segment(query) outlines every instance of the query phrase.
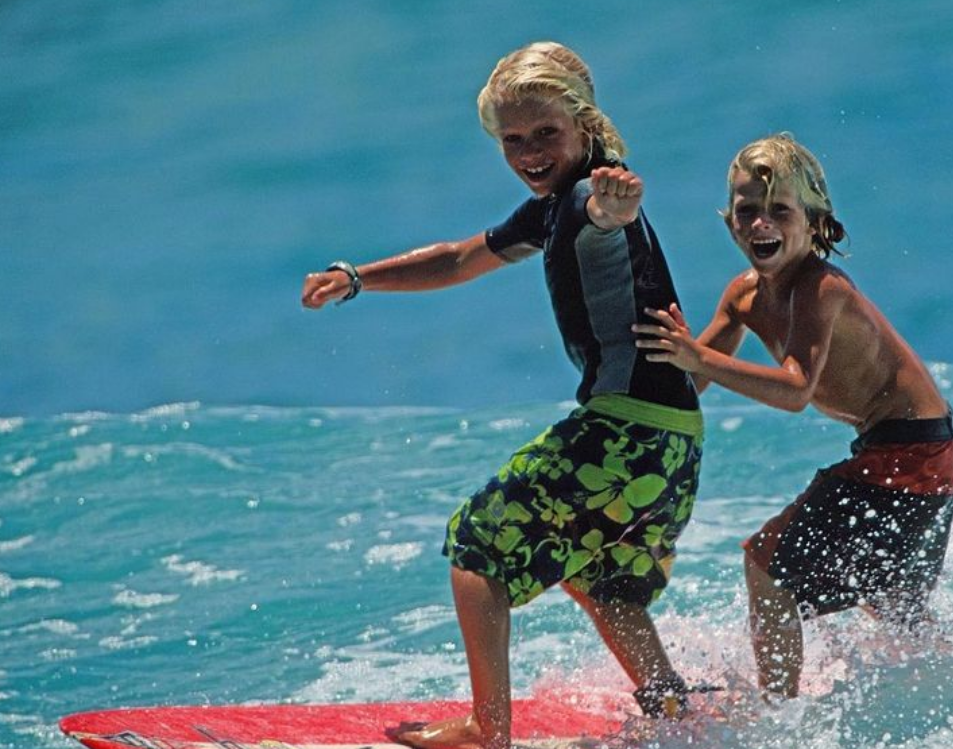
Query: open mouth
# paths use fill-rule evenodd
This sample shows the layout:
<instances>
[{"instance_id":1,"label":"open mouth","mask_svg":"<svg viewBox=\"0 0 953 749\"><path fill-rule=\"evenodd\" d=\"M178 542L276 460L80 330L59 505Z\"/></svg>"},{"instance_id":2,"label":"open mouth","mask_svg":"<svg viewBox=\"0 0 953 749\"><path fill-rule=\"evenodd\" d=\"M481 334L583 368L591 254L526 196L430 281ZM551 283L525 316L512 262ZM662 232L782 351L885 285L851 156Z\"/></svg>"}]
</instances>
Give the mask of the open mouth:
<instances>
[{"instance_id":1,"label":"open mouth","mask_svg":"<svg viewBox=\"0 0 953 749\"><path fill-rule=\"evenodd\" d=\"M768 259L778 252L781 248L782 244L781 240L753 240L751 243L752 251L755 257L761 260Z\"/></svg>"},{"instance_id":2,"label":"open mouth","mask_svg":"<svg viewBox=\"0 0 953 749\"><path fill-rule=\"evenodd\" d=\"M550 164L550 165L542 167L524 168L523 172L528 181L535 183L544 181L554 169L554 164Z\"/></svg>"}]
</instances>

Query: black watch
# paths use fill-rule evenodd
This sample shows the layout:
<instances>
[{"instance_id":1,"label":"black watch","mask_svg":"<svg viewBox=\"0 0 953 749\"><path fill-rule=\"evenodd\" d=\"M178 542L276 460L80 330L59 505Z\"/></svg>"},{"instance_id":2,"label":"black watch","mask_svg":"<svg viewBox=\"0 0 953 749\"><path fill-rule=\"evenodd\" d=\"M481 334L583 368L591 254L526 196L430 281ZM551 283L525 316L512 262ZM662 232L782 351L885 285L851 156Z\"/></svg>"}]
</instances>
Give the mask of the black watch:
<instances>
[{"instance_id":1,"label":"black watch","mask_svg":"<svg viewBox=\"0 0 953 749\"><path fill-rule=\"evenodd\" d=\"M361 279L356 269L351 263L344 261L335 261L326 268L326 272L336 270L344 272L349 277L350 283L350 289L348 293L338 301L340 303L353 299L359 294L363 287Z\"/></svg>"}]
</instances>

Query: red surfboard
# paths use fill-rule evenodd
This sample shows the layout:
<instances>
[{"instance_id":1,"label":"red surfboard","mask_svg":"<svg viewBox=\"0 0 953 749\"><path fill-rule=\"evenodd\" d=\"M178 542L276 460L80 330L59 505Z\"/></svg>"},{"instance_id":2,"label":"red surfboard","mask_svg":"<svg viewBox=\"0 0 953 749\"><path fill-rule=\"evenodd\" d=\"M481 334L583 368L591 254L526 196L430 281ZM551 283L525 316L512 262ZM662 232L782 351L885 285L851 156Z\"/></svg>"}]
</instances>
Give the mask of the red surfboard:
<instances>
[{"instance_id":1,"label":"red surfboard","mask_svg":"<svg viewBox=\"0 0 953 749\"><path fill-rule=\"evenodd\" d=\"M63 718L59 725L65 733L91 749L297 749L342 749L346 747L399 747L388 738L388 731L405 722L426 722L467 715L472 705L463 701L308 705L149 707L117 709L74 714ZM513 701L513 739L520 745L530 747L566 747L620 732L627 715L617 706L568 704L564 701L538 696Z\"/></svg>"}]
</instances>

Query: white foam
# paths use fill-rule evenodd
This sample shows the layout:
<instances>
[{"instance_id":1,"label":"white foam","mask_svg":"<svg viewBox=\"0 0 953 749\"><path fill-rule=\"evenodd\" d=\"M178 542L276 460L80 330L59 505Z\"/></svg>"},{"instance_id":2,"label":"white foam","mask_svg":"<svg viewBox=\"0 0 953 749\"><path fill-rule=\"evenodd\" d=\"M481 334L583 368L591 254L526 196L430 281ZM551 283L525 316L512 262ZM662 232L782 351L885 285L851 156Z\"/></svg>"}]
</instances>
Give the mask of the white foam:
<instances>
[{"instance_id":1,"label":"white foam","mask_svg":"<svg viewBox=\"0 0 953 749\"><path fill-rule=\"evenodd\" d=\"M330 702L346 700L363 702L392 700L396 694L406 698L466 698L469 681L465 662L462 652L449 657L446 653L428 654L409 654L378 651L372 645L335 650L332 659L322 665L322 674L320 678L293 693L292 700L304 702ZM431 693L423 683L433 679L440 684ZM328 653L318 653L323 659Z\"/></svg>"},{"instance_id":2,"label":"white foam","mask_svg":"<svg viewBox=\"0 0 953 749\"><path fill-rule=\"evenodd\" d=\"M131 415L131 421L136 422L147 421L158 418L177 417L198 410L201 406L200 402L193 401L191 402L184 402L165 404L150 408Z\"/></svg>"},{"instance_id":3,"label":"white foam","mask_svg":"<svg viewBox=\"0 0 953 749\"><path fill-rule=\"evenodd\" d=\"M75 457L71 460L56 462L52 468L52 474L88 472L105 465L110 464L116 447L111 443L103 443L98 445L81 445L76 447L74 451Z\"/></svg>"},{"instance_id":4,"label":"white foam","mask_svg":"<svg viewBox=\"0 0 953 749\"><path fill-rule=\"evenodd\" d=\"M27 535L20 538L0 542L0 553L20 550L31 544L35 540L35 536L31 535Z\"/></svg>"},{"instance_id":5,"label":"white foam","mask_svg":"<svg viewBox=\"0 0 953 749\"><path fill-rule=\"evenodd\" d=\"M111 636L100 639L99 645L107 650L116 651L128 650L147 646L158 641L158 638L154 636L141 636L127 639L120 636Z\"/></svg>"},{"instance_id":6,"label":"white foam","mask_svg":"<svg viewBox=\"0 0 953 749\"><path fill-rule=\"evenodd\" d=\"M79 634L79 625L62 619L46 619L40 621L25 625L18 630L22 633L28 633L42 631L65 636L74 636Z\"/></svg>"},{"instance_id":7,"label":"white foam","mask_svg":"<svg viewBox=\"0 0 953 749\"><path fill-rule=\"evenodd\" d=\"M423 544L419 542L407 542L403 543L391 544L373 546L365 553L364 558L369 565L375 565L384 564L389 565L396 569L400 569L413 559L420 556L423 549Z\"/></svg>"},{"instance_id":8,"label":"white foam","mask_svg":"<svg viewBox=\"0 0 953 749\"><path fill-rule=\"evenodd\" d=\"M22 428L25 422L23 418L18 417L0 418L0 434L7 434L12 433Z\"/></svg>"},{"instance_id":9,"label":"white foam","mask_svg":"<svg viewBox=\"0 0 953 749\"><path fill-rule=\"evenodd\" d=\"M452 607L435 605L429 605L402 612L392 618L401 633L417 635L443 625L455 622L456 618L455 612Z\"/></svg>"},{"instance_id":10,"label":"white foam","mask_svg":"<svg viewBox=\"0 0 953 749\"><path fill-rule=\"evenodd\" d=\"M145 594L127 589L122 589L113 598L113 603L119 606L135 609L147 609L170 604L175 602L179 599L179 595L175 594L167 594L155 593Z\"/></svg>"},{"instance_id":11,"label":"white foam","mask_svg":"<svg viewBox=\"0 0 953 749\"><path fill-rule=\"evenodd\" d=\"M21 477L35 466L39 462L34 456L27 456L15 461L9 462L2 466L2 470L7 473L16 478Z\"/></svg>"},{"instance_id":12,"label":"white foam","mask_svg":"<svg viewBox=\"0 0 953 749\"><path fill-rule=\"evenodd\" d=\"M228 471L243 472L253 470L234 459L231 455L224 451L207 447L201 444L185 442L177 442L167 445L132 445L123 448L122 455L127 458L134 459L141 459L150 463L162 457L182 455L204 459Z\"/></svg>"},{"instance_id":13,"label":"white foam","mask_svg":"<svg viewBox=\"0 0 953 749\"><path fill-rule=\"evenodd\" d=\"M731 417L727 417L720 422L721 429L726 432L733 432L738 430L743 425L744 419L739 416L735 416Z\"/></svg>"},{"instance_id":14,"label":"white foam","mask_svg":"<svg viewBox=\"0 0 953 749\"><path fill-rule=\"evenodd\" d=\"M49 662L68 660L75 658L77 654L77 650L70 648L49 648L39 653L40 658Z\"/></svg>"},{"instance_id":15,"label":"white foam","mask_svg":"<svg viewBox=\"0 0 953 749\"><path fill-rule=\"evenodd\" d=\"M528 426L528 422L521 418L504 418L490 421L488 425L490 429L498 432L509 431L523 428Z\"/></svg>"},{"instance_id":16,"label":"white foam","mask_svg":"<svg viewBox=\"0 0 953 749\"><path fill-rule=\"evenodd\" d=\"M162 558L162 562L169 571L186 576L188 584L195 586L205 585L224 581L228 582L240 580L244 574L244 570L221 570L212 565L197 561L184 561L181 555L176 554Z\"/></svg>"},{"instance_id":17,"label":"white foam","mask_svg":"<svg viewBox=\"0 0 953 749\"><path fill-rule=\"evenodd\" d=\"M7 598L13 593L18 590L34 590L38 589L53 590L61 587L62 583L55 579L35 577L29 578L15 579L0 571L0 598Z\"/></svg>"}]
</instances>

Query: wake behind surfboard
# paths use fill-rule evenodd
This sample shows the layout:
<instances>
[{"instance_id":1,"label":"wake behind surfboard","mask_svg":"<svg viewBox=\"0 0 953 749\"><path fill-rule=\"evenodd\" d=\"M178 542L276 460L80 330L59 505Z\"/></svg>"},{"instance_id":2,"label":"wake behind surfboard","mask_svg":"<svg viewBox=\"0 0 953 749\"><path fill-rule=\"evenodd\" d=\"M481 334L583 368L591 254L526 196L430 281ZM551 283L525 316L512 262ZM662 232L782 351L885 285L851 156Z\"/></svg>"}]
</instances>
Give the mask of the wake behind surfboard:
<instances>
[{"instance_id":1,"label":"wake behind surfboard","mask_svg":"<svg viewBox=\"0 0 953 749\"><path fill-rule=\"evenodd\" d=\"M398 748L388 739L387 732L408 720L429 722L468 714L470 702L442 701L351 704L163 707L129 708L81 713L64 717L59 724L65 733L91 749L287 749L363 749ZM513 701L513 738L517 745L542 749L596 746L601 737L618 733L628 717L617 706L605 705L599 710L582 709L541 697Z\"/></svg>"}]
</instances>

